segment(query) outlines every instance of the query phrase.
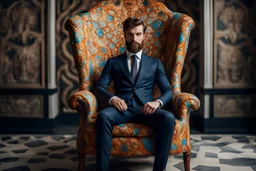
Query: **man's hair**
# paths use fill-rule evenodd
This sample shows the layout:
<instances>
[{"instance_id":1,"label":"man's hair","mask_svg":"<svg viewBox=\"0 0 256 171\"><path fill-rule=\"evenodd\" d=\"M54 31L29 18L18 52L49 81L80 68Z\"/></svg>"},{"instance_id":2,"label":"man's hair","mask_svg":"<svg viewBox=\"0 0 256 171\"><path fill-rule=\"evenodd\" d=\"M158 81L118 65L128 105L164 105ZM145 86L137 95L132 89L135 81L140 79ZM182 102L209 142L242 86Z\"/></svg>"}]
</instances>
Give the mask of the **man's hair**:
<instances>
[{"instance_id":1,"label":"man's hair","mask_svg":"<svg viewBox=\"0 0 256 171\"><path fill-rule=\"evenodd\" d=\"M134 18L130 17L126 19L123 23L123 30L124 32L128 30L129 29L142 25L143 27L143 31L145 34L146 28L146 27L143 22L143 21L137 18Z\"/></svg>"}]
</instances>

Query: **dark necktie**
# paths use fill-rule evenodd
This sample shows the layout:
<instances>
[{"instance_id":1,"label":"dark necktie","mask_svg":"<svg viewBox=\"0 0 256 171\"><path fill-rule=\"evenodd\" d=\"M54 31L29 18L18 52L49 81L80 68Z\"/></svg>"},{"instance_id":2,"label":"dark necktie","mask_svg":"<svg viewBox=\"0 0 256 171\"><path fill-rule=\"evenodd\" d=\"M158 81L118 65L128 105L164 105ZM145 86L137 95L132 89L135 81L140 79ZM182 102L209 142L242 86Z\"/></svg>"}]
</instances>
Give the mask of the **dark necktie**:
<instances>
[{"instance_id":1,"label":"dark necktie","mask_svg":"<svg viewBox=\"0 0 256 171\"><path fill-rule=\"evenodd\" d=\"M135 82L138 70L137 72L137 64L136 55L132 55L131 58L133 59L131 71L132 78L134 82Z\"/></svg>"}]
</instances>

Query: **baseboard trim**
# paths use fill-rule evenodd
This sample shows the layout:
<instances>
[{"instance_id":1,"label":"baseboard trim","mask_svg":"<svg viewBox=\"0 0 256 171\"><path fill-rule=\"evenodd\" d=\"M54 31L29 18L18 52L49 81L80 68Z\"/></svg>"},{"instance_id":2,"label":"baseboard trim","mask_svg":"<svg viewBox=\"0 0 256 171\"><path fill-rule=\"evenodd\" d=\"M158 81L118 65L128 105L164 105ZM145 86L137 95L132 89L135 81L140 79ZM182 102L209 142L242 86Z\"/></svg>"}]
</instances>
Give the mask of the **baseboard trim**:
<instances>
[{"instance_id":1,"label":"baseboard trim","mask_svg":"<svg viewBox=\"0 0 256 171\"><path fill-rule=\"evenodd\" d=\"M212 118L206 119L204 118L200 115L193 115L193 113L190 117L190 125L193 129L203 133L210 134L256 134L255 124L256 122L256 117L235 118Z\"/></svg>"},{"instance_id":2,"label":"baseboard trim","mask_svg":"<svg viewBox=\"0 0 256 171\"><path fill-rule=\"evenodd\" d=\"M70 134L77 133L76 128L79 124L79 118L78 114L71 113L73 114L60 114L54 119L50 119L46 118L42 119L32 118L1 118L0 121L0 134L61 134L65 133Z\"/></svg>"},{"instance_id":3,"label":"baseboard trim","mask_svg":"<svg viewBox=\"0 0 256 171\"><path fill-rule=\"evenodd\" d=\"M0 121L0 133L3 134L46 134L52 134L54 129L53 129L56 123L56 120L52 119L35 119L17 118L1 118Z\"/></svg>"}]
</instances>

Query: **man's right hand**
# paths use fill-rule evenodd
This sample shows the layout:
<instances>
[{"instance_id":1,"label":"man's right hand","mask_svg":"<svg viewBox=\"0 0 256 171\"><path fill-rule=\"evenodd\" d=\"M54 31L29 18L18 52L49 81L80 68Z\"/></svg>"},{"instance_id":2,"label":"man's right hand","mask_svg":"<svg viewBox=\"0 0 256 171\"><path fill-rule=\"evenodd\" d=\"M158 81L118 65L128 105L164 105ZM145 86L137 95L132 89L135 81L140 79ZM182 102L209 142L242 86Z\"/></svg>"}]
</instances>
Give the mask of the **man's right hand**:
<instances>
[{"instance_id":1,"label":"man's right hand","mask_svg":"<svg viewBox=\"0 0 256 171\"><path fill-rule=\"evenodd\" d=\"M116 96L115 97L114 96L112 100L111 98L111 103L110 101L111 105L112 105L121 112L125 112L127 110L127 106L126 102L122 99Z\"/></svg>"}]
</instances>

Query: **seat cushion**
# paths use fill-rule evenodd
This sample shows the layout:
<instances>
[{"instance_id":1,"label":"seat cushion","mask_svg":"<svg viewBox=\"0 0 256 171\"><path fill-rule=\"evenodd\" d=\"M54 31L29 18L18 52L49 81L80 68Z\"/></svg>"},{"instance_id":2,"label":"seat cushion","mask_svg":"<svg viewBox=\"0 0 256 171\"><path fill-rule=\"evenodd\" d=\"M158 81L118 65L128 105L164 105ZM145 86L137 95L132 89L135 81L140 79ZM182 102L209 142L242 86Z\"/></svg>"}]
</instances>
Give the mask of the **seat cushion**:
<instances>
[{"instance_id":1,"label":"seat cushion","mask_svg":"<svg viewBox=\"0 0 256 171\"><path fill-rule=\"evenodd\" d=\"M125 137L132 136L136 136L140 137L152 135L153 131L153 128L150 127L142 124L129 123L125 123L123 124L122 124L114 126L112 133L112 135L117 137L120 136Z\"/></svg>"},{"instance_id":2,"label":"seat cushion","mask_svg":"<svg viewBox=\"0 0 256 171\"><path fill-rule=\"evenodd\" d=\"M146 130L150 131L149 130L153 131L151 127L147 127L149 129L141 129L140 131L136 131L138 136L128 136L131 135L135 135L132 130L128 131L122 131L122 136L115 136L119 134L114 133L122 128L124 130L128 130L130 124L135 128L140 128L141 124L126 123L119 126L115 126L113 130L113 134L115 135L112 140L112 146L111 155L120 156L145 156L154 155L155 138L156 136L154 134L149 136L142 136L148 134L142 133ZM80 124L78 132L77 141L77 150L79 153L90 154L96 155L96 130L95 124L86 124L86 120L83 115L80 120ZM176 123L174 128L174 132L171 147L170 154L177 154L185 152L191 152L191 147L189 133L189 122L186 124L182 121L176 119Z\"/></svg>"},{"instance_id":3,"label":"seat cushion","mask_svg":"<svg viewBox=\"0 0 256 171\"><path fill-rule=\"evenodd\" d=\"M139 137L148 136L152 135L153 131L153 128L150 127L142 124L130 123L123 123L125 124L120 124L113 127L113 131L112 132L113 137L118 137L122 136L124 137L137 136ZM93 125L96 121L97 115L99 113L93 113L91 116L91 122Z\"/></svg>"}]
</instances>

